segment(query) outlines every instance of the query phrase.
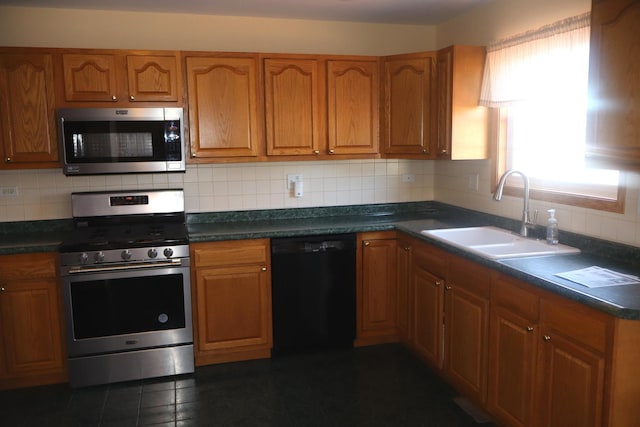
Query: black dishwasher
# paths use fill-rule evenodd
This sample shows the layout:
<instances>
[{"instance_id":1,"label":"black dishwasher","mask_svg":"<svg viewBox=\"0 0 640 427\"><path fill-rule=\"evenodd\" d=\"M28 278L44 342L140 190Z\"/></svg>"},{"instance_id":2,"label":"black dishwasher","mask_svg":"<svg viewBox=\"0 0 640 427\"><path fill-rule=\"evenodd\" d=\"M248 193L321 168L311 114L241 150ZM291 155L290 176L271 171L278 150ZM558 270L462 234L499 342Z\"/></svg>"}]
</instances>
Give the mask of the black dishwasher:
<instances>
[{"instance_id":1,"label":"black dishwasher","mask_svg":"<svg viewBox=\"0 0 640 427\"><path fill-rule=\"evenodd\" d=\"M355 337L356 318L355 311L356 287L356 234L336 234L287 238L275 238L271 240L272 266L272 277L274 356L322 349L351 348Z\"/></svg>"}]
</instances>

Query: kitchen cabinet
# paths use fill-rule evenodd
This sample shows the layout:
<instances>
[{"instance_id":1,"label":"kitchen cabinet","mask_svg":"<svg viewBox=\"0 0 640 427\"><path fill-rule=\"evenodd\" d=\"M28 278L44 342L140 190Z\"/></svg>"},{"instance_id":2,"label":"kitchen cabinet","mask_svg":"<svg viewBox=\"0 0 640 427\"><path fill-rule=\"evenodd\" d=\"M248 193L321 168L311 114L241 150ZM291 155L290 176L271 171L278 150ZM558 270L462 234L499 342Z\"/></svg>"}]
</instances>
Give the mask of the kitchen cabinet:
<instances>
[{"instance_id":1,"label":"kitchen cabinet","mask_svg":"<svg viewBox=\"0 0 640 427\"><path fill-rule=\"evenodd\" d=\"M24 387L62 382L66 381L66 357L63 349L59 283L57 272L57 253L43 253L41 254L24 254L0 256L0 343L0 389Z\"/></svg>"},{"instance_id":2,"label":"kitchen cabinet","mask_svg":"<svg viewBox=\"0 0 640 427\"><path fill-rule=\"evenodd\" d=\"M435 110L437 118L436 123L437 133L435 154L438 159L458 160L485 159L489 157L489 125L488 108L478 105L479 100L486 53L484 46L472 46L454 45L438 51L436 59L436 85L437 101Z\"/></svg>"},{"instance_id":3,"label":"kitchen cabinet","mask_svg":"<svg viewBox=\"0 0 640 427\"><path fill-rule=\"evenodd\" d=\"M194 263L192 270L192 295L193 301L195 362L197 366L214 363L270 357L270 353L273 340L272 336L270 252L268 239L196 243L190 246L191 258Z\"/></svg>"},{"instance_id":4,"label":"kitchen cabinet","mask_svg":"<svg viewBox=\"0 0 640 427\"><path fill-rule=\"evenodd\" d=\"M331 57L304 55L300 56L277 56L263 58L266 126L266 147L268 156L316 156L322 158L346 155L350 157L374 157L378 154L379 126L379 64L377 58L365 57Z\"/></svg>"},{"instance_id":5,"label":"kitchen cabinet","mask_svg":"<svg viewBox=\"0 0 640 427\"><path fill-rule=\"evenodd\" d=\"M332 60L327 60L327 70L328 146L327 153L331 155L338 155L377 154L379 150L379 63L377 59L365 60Z\"/></svg>"},{"instance_id":6,"label":"kitchen cabinet","mask_svg":"<svg viewBox=\"0 0 640 427\"><path fill-rule=\"evenodd\" d=\"M396 239L395 232L372 232L370 233L359 233L358 238L357 267L356 274L357 288L356 297L357 303L356 338L355 345L357 346L399 341L396 325L397 300L396 289L397 270L396 257Z\"/></svg>"},{"instance_id":7,"label":"kitchen cabinet","mask_svg":"<svg viewBox=\"0 0 640 427\"><path fill-rule=\"evenodd\" d=\"M447 255L443 252L425 244L413 244L412 262L410 272L411 280L412 308L411 314L412 324L412 340L410 345L419 356L435 369L441 370L443 366L444 298L445 279L447 266Z\"/></svg>"},{"instance_id":8,"label":"kitchen cabinet","mask_svg":"<svg viewBox=\"0 0 640 427\"><path fill-rule=\"evenodd\" d=\"M93 106L115 107L120 106L141 106L145 103L162 103L182 105L182 69L178 53L158 51L148 52L120 51L99 51L71 50L61 53L61 76L64 99L59 102L60 106L77 106L78 102Z\"/></svg>"},{"instance_id":9,"label":"kitchen cabinet","mask_svg":"<svg viewBox=\"0 0 640 427\"><path fill-rule=\"evenodd\" d=\"M435 83L436 58L434 53L429 52L418 54L400 55L385 57L383 61L384 139L382 153L388 157L414 158L427 159L435 157L433 146L436 136L436 129L433 118L433 114L436 91L434 87Z\"/></svg>"},{"instance_id":10,"label":"kitchen cabinet","mask_svg":"<svg viewBox=\"0 0 640 427\"><path fill-rule=\"evenodd\" d=\"M486 399L489 320L489 305L491 270L459 257L452 256L449 260L447 280L445 287L445 359L444 368L445 374L450 381L469 398L478 403L484 403Z\"/></svg>"},{"instance_id":11,"label":"kitchen cabinet","mask_svg":"<svg viewBox=\"0 0 640 427\"><path fill-rule=\"evenodd\" d=\"M263 145L260 97L258 91L258 64L256 56L251 55L244 57L209 56L203 57L186 57L186 67L188 96L191 158L195 161L202 159L235 161L248 160L255 160L264 152Z\"/></svg>"},{"instance_id":12,"label":"kitchen cabinet","mask_svg":"<svg viewBox=\"0 0 640 427\"><path fill-rule=\"evenodd\" d=\"M487 408L502 424L517 427L532 426L534 411L534 386L538 345L540 340L539 313L539 295L531 290L529 286L507 276L496 274L491 289L490 341Z\"/></svg>"},{"instance_id":13,"label":"kitchen cabinet","mask_svg":"<svg viewBox=\"0 0 640 427\"><path fill-rule=\"evenodd\" d=\"M290 156L319 155L321 147L326 138L326 127L321 124L325 122L324 73L319 59L307 57L303 58L281 58L264 58L264 80L267 154L271 156Z\"/></svg>"},{"instance_id":14,"label":"kitchen cabinet","mask_svg":"<svg viewBox=\"0 0 640 427\"><path fill-rule=\"evenodd\" d=\"M55 120L55 108L53 62L53 55L25 49L20 50L14 49L0 52L0 147L2 158L0 169L35 168L53 168L60 167Z\"/></svg>"},{"instance_id":15,"label":"kitchen cabinet","mask_svg":"<svg viewBox=\"0 0 640 427\"><path fill-rule=\"evenodd\" d=\"M536 426L603 426L605 371L605 356L611 334L611 323L605 315L578 304L552 299L543 298L540 303L541 335L543 339L539 356L541 365L538 370L538 382L536 388L539 392L538 413L539 417Z\"/></svg>"},{"instance_id":16,"label":"kitchen cabinet","mask_svg":"<svg viewBox=\"0 0 640 427\"><path fill-rule=\"evenodd\" d=\"M398 335L401 342L409 345L412 341L412 307L413 295L411 287L411 281L413 241L407 238L398 238L396 246L397 280L396 278L397 288L397 298L396 323Z\"/></svg>"},{"instance_id":17,"label":"kitchen cabinet","mask_svg":"<svg viewBox=\"0 0 640 427\"><path fill-rule=\"evenodd\" d=\"M640 48L638 44L640 37L640 3L636 0L592 0L589 78L589 99L586 159L599 167L640 170L640 94Z\"/></svg>"}]
</instances>

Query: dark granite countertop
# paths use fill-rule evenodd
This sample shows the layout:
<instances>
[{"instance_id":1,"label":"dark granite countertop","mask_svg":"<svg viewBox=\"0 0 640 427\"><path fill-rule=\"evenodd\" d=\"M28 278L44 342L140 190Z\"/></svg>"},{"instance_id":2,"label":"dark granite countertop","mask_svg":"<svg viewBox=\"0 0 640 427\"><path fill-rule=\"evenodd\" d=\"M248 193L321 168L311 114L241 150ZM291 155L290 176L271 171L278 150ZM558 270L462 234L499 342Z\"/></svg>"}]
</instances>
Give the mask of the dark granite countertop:
<instances>
[{"instance_id":1,"label":"dark granite countertop","mask_svg":"<svg viewBox=\"0 0 640 427\"><path fill-rule=\"evenodd\" d=\"M338 207L188 214L187 225L190 241L198 242L348 233L397 230L484 265L510 275L539 287L600 310L619 318L640 320L640 285L615 286L591 289L558 277L553 274L595 265L629 274L640 275L640 249L577 235L560 230L560 242L583 249L580 255L563 255L500 260L490 260L469 253L422 235L420 230L429 229L489 225L515 230L520 226L518 221L472 211L434 202L415 202L394 204ZM32 223L0 223L0 254L56 251L65 234L71 229L71 220L61 220ZM538 228L534 233L544 233L544 228Z\"/></svg>"}]
</instances>

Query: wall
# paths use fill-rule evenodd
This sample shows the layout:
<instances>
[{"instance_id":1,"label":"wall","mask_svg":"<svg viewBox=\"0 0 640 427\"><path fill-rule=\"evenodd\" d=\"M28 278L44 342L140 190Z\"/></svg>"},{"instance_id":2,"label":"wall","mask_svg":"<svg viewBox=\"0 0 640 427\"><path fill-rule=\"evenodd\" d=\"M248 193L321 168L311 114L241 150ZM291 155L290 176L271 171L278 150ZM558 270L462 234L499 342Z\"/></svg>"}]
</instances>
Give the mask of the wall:
<instances>
[{"instance_id":1,"label":"wall","mask_svg":"<svg viewBox=\"0 0 640 427\"><path fill-rule=\"evenodd\" d=\"M61 9L46 8L0 7L0 46L68 47L87 48L158 49L180 50L230 51L380 55L429 50L435 47L435 26L396 25L281 19L212 16L202 15Z\"/></svg>"},{"instance_id":2,"label":"wall","mask_svg":"<svg viewBox=\"0 0 640 427\"><path fill-rule=\"evenodd\" d=\"M485 45L493 41L539 27L562 19L590 11L591 0L539 0L534 2L529 0L497 0L438 27L436 38L438 47L454 44L472 44ZM505 196L500 203L492 200L491 161L440 162L435 163L435 199L444 202L467 208L517 219L522 217L522 200ZM581 208L546 203L533 200L531 204L531 211L539 210L537 222L546 225L547 209L556 208L560 229L632 245L640 247L640 212L639 207L640 175L636 173L626 173L627 184L626 207L624 214L616 214ZM468 189L469 176L479 175L479 187L478 192Z\"/></svg>"},{"instance_id":3,"label":"wall","mask_svg":"<svg viewBox=\"0 0 640 427\"><path fill-rule=\"evenodd\" d=\"M188 166L186 173L117 175L78 177L66 177L58 169L30 171L0 171L0 187L18 187L19 196L14 198L0 198L0 221L15 221L71 218L70 192L158 188L185 188L187 212L197 212L327 206L433 200L433 161L383 160L351 160L338 161L256 163ZM303 198L296 198L286 188L286 174L298 174L303 176L304 194ZM414 176L415 182L401 182L404 174Z\"/></svg>"},{"instance_id":4,"label":"wall","mask_svg":"<svg viewBox=\"0 0 640 427\"><path fill-rule=\"evenodd\" d=\"M188 166L186 174L166 174L83 177L65 177L59 170L17 171L0 172L0 187L18 187L18 198L0 198L0 221L14 221L65 218L71 217L69 194L74 191L95 191L146 188L185 187L188 212L340 205L433 200L433 162L386 160L365 161L332 161ZM435 27L233 17L39 8L0 7L0 46L12 46L230 51L319 53L366 55L382 55L435 49ZM296 200L285 188L286 173L303 174L305 186L305 197ZM403 174L415 175L415 182L405 183L400 181Z\"/></svg>"}]
</instances>

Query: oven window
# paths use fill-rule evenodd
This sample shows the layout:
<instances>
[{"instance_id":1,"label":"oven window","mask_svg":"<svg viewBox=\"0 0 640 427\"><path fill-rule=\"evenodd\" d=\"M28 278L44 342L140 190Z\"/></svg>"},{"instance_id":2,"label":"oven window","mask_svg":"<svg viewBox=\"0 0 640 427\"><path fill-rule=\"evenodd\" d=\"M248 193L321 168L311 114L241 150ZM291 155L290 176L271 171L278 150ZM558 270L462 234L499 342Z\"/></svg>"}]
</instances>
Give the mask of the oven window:
<instances>
[{"instance_id":1,"label":"oven window","mask_svg":"<svg viewBox=\"0 0 640 427\"><path fill-rule=\"evenodd\" d=\"M182 328L185 328L185 312L182 274L171 274L129 278L123 278L76 282L71 283L72 313L75 339L81 339Z\"/></svg>"}]
</instances>

